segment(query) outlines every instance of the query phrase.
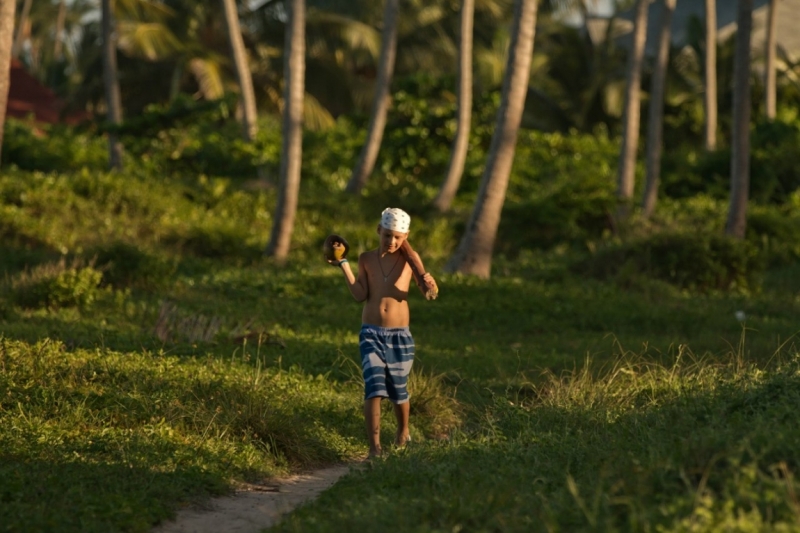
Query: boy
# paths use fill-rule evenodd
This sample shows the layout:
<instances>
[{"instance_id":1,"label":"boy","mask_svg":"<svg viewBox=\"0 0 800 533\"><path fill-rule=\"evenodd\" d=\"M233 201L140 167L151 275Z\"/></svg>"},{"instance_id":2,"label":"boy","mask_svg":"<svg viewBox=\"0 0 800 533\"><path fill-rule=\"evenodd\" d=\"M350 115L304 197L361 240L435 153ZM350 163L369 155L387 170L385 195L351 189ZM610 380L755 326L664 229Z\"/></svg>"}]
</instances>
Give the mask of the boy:
<instances>
[{"instance_id":1,"label":"boy","mask_svg":"<svg viewBox=\"0 0 800 533\"><path fill-rule=\"evenodd\" d=\"M409 330L410 316L407 298L413 273L407 256L419 262L419 257L407 243L410 223L410 216L399 208L388 208L383 211L377 230L380 237L379 248L360 254L358 261L358 279L353 273L347 259L328 261L342 268L349 290L358 302L365 302L362 314L362 326L359 340L365 386L364 413L370 448L369 458L381 455L380 434L380 400L387 397L394 405L394 411L397 421L396 446L403 447L409 440L409 397L406 387L414 356L414 342ZM421 279L429 288L433 287L438 292L434 278L428 272L421 275ZM424 293L426 287L420 286Z\"/></svg>"}]
</instances>

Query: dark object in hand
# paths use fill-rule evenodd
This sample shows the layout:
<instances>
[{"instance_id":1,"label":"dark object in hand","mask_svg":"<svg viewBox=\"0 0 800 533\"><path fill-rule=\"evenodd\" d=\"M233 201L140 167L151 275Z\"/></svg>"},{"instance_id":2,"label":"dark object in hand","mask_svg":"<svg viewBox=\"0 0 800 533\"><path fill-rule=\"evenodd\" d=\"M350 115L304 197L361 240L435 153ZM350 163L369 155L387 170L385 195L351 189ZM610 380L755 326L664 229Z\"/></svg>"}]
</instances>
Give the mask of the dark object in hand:
<instances>
[{"instance_id":1,"label":"dark object in hand","mask_svg":"<svg viewBox=\"0 0 800 533\"><path fill-rule=\"evenodd\" d=\"M335 234L330 234L325 240L323 246L323 255L326 261L336 264L343 259L345 259L349 251L349 245L343 237Z\"/></svg>"}]
</instances>

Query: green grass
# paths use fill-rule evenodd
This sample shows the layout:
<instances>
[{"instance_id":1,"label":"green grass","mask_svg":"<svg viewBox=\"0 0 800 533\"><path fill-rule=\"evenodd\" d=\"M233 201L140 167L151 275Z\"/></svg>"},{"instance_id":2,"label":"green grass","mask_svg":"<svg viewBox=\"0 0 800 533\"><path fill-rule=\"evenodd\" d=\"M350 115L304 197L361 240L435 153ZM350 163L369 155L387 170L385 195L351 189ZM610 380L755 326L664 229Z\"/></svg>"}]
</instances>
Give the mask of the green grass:
<instances>
[{"instance_id":1,"label":"green grass","mask_svg":"<svg viewBox=\"0 0 800 533\"><path fill-rule=\"evenodd\" d=\"M346 200L317 181L304 188L290 262L281 268L261 256L268 237L274 193L220 178L157 179L135 169L127 174L5 172L0 184L0 531L146 531L185 503L230 490L233 483L356 458L365 453L357 340L361 314L336 269L322 263L320 245L332 231L347 236L355 254L375 246L379 191ZM800 401L797 333L800 329L800 267L789 259L770 267L759 286L737 291L690 290L638 274L601 281L581 275L570 267L598 242L585 247L523 250L497 258L492 280L439 274L441 297L433 303L411 294L412 329L418 348L412 383L412 447L351 476L277 527L278 531L328 531L381 529L401 531L800 531L796 414ZM453 248L464 209L443 218L419 208L412 212L412 242L437 274ZM388 448L393 432L391 414L385 412L384 435Z\"/></svg>"}]
</instances>

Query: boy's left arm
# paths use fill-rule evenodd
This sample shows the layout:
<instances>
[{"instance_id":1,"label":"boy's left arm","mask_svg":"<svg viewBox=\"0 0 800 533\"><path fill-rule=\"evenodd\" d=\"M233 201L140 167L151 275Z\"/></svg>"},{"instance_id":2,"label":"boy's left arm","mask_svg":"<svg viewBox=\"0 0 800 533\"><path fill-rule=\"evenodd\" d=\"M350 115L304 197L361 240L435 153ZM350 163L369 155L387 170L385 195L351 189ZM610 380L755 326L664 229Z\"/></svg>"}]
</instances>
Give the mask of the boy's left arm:
<instances>
[{"instance_id":1,"label":"boy's left arm","mask_svg":"<svg viewBox=\"0 0 800 533\"><path fill-rule=\"evenodd\" d=\"M401 251L406 259L412 271L416 284L427 300L435 299L438 295L439 290L435 280L431 274L425 271L424 266L418 253L416 253L406 239L401 246Z\"/></svg>"}]
</instances>

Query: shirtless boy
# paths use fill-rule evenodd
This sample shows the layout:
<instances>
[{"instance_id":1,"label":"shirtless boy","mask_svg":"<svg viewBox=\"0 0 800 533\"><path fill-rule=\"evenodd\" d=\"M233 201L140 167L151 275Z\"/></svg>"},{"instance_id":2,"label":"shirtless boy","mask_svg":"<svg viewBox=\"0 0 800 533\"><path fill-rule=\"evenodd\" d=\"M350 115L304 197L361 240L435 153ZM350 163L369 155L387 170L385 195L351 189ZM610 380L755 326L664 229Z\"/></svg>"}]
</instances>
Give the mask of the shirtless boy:
<instances>
[{"instance_id":1,"label":"shirtless boy","mask_svg":"<svg viewBox=\"0 0 800 533\"><path fill-rule=\"evenodd\" d=\"M414 356L414 342L409 330L410 316L407 299L413 272L404 254L417 254L405 243L408 236L410 221L409 215L399 208L388 208L383 211L378 229L380 240L378 249L362 253L358 260L358 278L353 273L347 259L329 262L339 265L344 273L349 290L358 302L365 302L362 313L362 326L359 339L365 388L364 413L370 448L369 455L373 457L381 454L380 435L380 403L382 398L388 398L394 405L394 411L397 421L396 446L404 446L409 440L409 395L406 387ZM434 278L427 272L421 277L428 286L436 286Z\"/></svg>"}]
</instances>

